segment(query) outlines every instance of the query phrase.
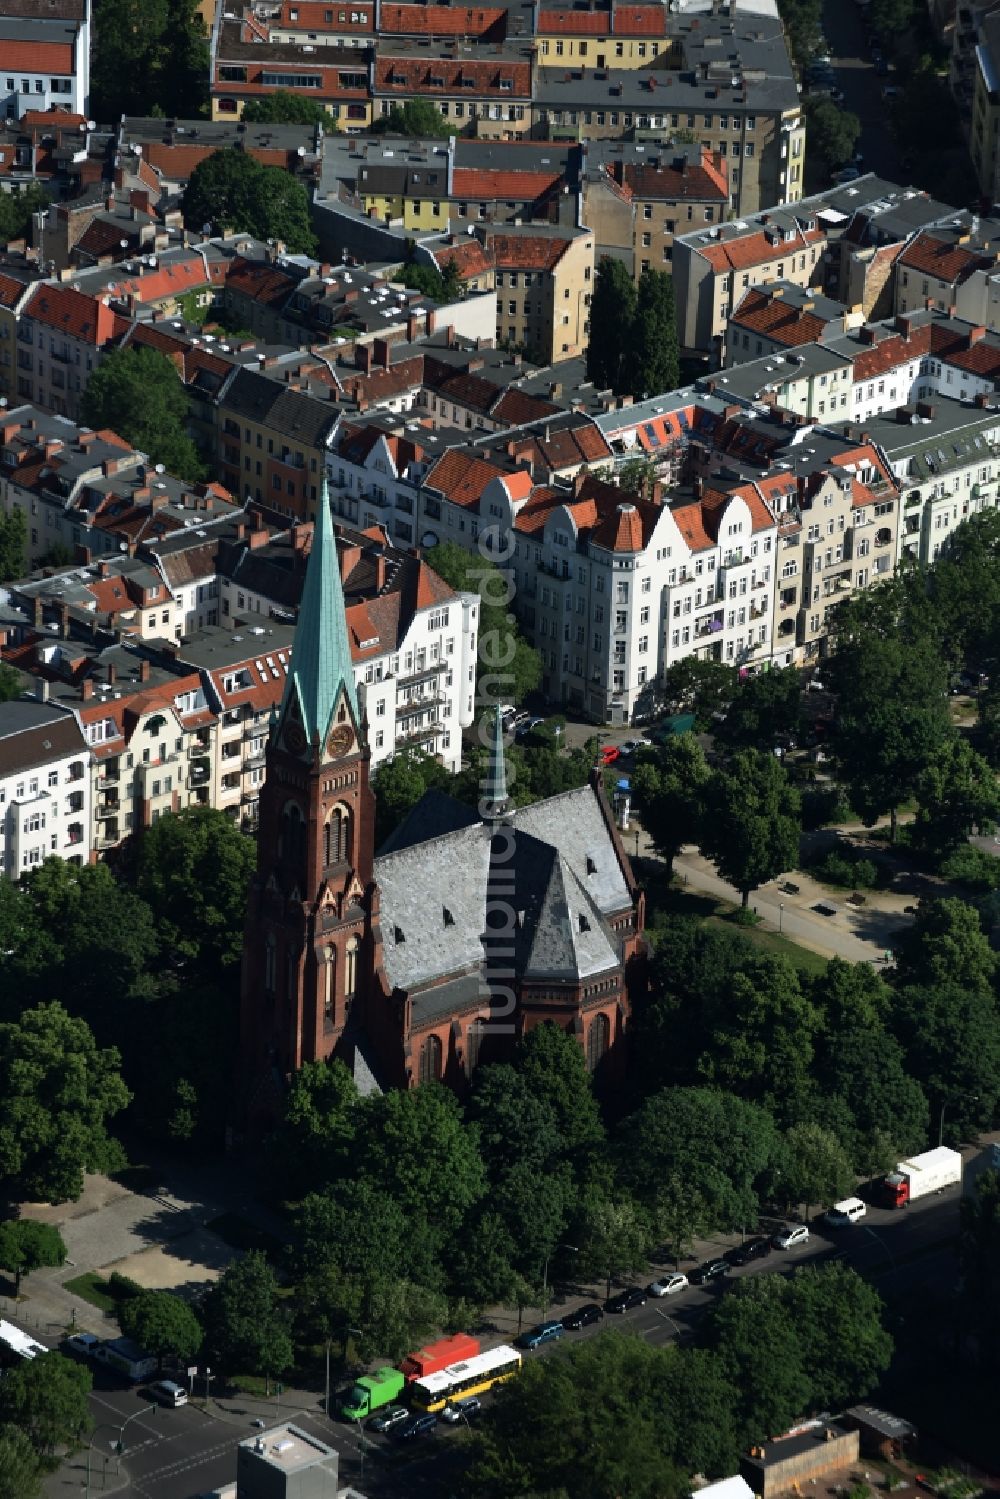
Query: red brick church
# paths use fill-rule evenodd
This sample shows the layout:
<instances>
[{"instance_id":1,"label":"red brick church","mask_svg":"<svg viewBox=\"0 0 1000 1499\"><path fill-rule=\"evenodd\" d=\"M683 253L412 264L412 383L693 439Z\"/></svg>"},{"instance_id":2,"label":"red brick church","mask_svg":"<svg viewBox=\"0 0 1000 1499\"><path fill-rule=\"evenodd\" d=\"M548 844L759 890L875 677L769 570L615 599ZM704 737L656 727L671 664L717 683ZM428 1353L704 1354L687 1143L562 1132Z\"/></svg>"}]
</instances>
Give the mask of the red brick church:
<instances>
[{"instance_id":1,"label":"red brick church","mask_svg":"<svg viewBox=\"0 0 1000 1499\"><path fill-rule=\"evenodd\" d=\"M551 1020L577 1037L593 1073L619 1074L629 1010L629 981L642 945L644 907L597 771L587 786L523 808L512 808L507 797L502 734L494 730L490 778L477 812L439 793L427 794L376 857L366 718L355 687L330 505L320 505L284 697L269 737L266 779L260 798L257 872L251 885L243 958L240 1065L245 1127L253 1131L276 1117L287 1079L306 1062L339 1055L351 1066L361 1090L409 1086L437 1078L461 1090L479 1062L503 1056L522 1033Z\"/></svg>"}]
</instances>

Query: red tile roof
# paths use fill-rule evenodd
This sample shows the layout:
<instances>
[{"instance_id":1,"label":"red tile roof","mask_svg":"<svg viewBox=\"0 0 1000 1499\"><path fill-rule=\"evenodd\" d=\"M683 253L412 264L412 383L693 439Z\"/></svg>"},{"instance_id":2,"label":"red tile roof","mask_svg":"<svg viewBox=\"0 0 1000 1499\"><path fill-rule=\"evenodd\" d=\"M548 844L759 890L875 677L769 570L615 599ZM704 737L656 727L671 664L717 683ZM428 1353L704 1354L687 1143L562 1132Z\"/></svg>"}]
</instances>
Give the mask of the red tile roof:
<instances>
[{"instance_id":1,"label":"red tile roof","mask_svg":"<svg viewBox=\"0 0 1000 1499\"><path fill-rule=\"evenodd\" d=\"M13 308L30 284L4 274L0 271L0 307Z\"/></svg>"},{"instance_id":2,"label":"red tile roof","mask_svg":"<svg viewBox=\"0 0 1000 1499\"><path fill-rule=\"evenodd\" d=\"M276 267L236 257L227 271L225 280L226 288L242 294L264 305L274 306L284 302L297 285L297 281Z\"/></svg>"},{"instance_id":3,"label":"red tile roof","mask_svg":"<svg viewBox=\"0 0 1000 1499\"><path fill-rule=\"evenodd\" d=\"M43 283L36 290L26 305L23 315L65 334L99 346L108 341L116 332L116 323L123 321L99 298L90 296L74 288Z\"/></svg>"},{"instance_id":4,"label":"red tile roof","mask_svg":"<svg viewBox=\"0 0 1000 1499\"><path fill-rule=\"evenodd\" d=\"M443 36L452 35L494 40L502 40L506 34L507 11L499 8L464 8L458 5L391 3L381 5L379 34Z\"/></svg>"},{"instance_id":5,"label":"red tile roof","mask_svg":"<svg viewBox=\"0 0 1000 1499\"><path fill-rule=\"evenodd\" d=\"M441 456L428 472L423 482L426 488L437 490L453 503L472 509L477 509L483 490L493 479L506 477L501 469L481 459L471 457L460 450L452 449Z\"/></svg>"},{"instance_id":6,"label":"red tile roof","mask_svg":"<svg viewBox=\"0 0 1000 1499\"><path fill-rule=\"evenodd\" d=\"M762 230L727 239L699 248L698 252L707 260L716 272L745 269L774 260L780 260L791 254L800 252L804 246L812 246L825 242L826 237L823 230L799 230L792 241L772 243Z\"/></svg>"},{"instance_id":7,"label":"red tile roof","mask_svg":"<svg viewBox=\"0 0 1000 1499\"><path fill-rule=\"evenodd\" d=\"M613 15L604 10L591 11L559 8L547 8L539 11L537 35L604 37L613 35L619 37L664 37L666 33L666 8L661 5L648 5L620 4L615 6Z\"/></svg>"},{"instance_id":8,"label":"red tile roof","mask_svg":"<svg viewBox=\"0 0 1000 1499\"><path fill-rule=\"evenodd\" d=\"M48 110L27 110L22 114L19 123L22 127L31 128L42 127L47 129L54 127L58 130L73 129L79 130L86 122L86 116L65 111L54 107Z\"/></svg>"},{"instance_id":9,"label":"red tile roof","mask_svg":"<svg viewBox=\"0 0 1000 1499\"><path fill-rule=\"evenodd\" d=\"M372 31L374 27L374 0L359 5L357 0L351 5L342 4L332 5L332 0L282 0L279 16L268 18L271 29L290 29L324 31L329 32ZM334 22L325 19L333 11Z\"/></svg>"},{"instance_id":10,"label":"red tile roof","mask_svg":"<svg viewBox=\"0 0 1000 1499\"><path fill-rule=\"evenodd\" d=\"M8 39L4 44L0 66L12 71L19 70L34 73L42 73L68 76L74 73L73 44L58 42L28 42Z\"/></svg>"},{"instance_id":11,"label":"red tile roof","mask_svg":"<svg viewBox=\"0 0 1000 1499\"><path fill-rule=\"evenodd\" d=\"M558 187L564 178L561 171L550 172L523 170L493 170L455 167L450 197L462 199L491 199L533 202Z\"/></svg>"},{"instance_id":12,"label":"red tile roof","mask_svg":"<svg viewBox=\"0 0 1000 1499\"><path fill-rule=\"evenodd\" d=\"M497 269L521 269L550 272L555 268L572 243L569 238L551 237L543 233L511 235L501 233L491 234L487 242L494 258Z\"/></svg>"},{"instance_id":13,"label":"red tile roof","mask_svg":"<svg viewBox=\"0 0 1000 1499\"><path fill-rule=\"evenodd\" d=\"M520 390L515 387L509 387L491 407L489 411L491 419L504 422L511 426L520 426L558 413L560 408L542 397Z\"/></svg>"},{"instance_id":14,"label":"red tile roof","mask_svg":"<svg viewBox=\"0 0 1000 1499\"><path fill-rule=\"evenodd\" d=\"M474 97L482 96L531 99L531 64L526 61L499 59L492 60L382 56L376 59L374 89L376 94L416 95ZM510 83L510 87L502 88L502 82Z\"/></svg>"},{"instance_id":15,"label":"red tile roof","mask_svg":"<svg viewBox=\"0 0 1000 1499\"><path fill-rule=\"evenodd\" d=\"M767 290L751 288L744 296L730 317L730 324L761 334L773 341L788 347L814 343L820 340L828 322L806 307L787 303L779 295L771 296Z\"/></svg>"},{"instance_id":16,"label":"red tile roof","mask_svg":"<svg viewBox=\"0 0 1000 1499\"><path fill-rule=\"evenodd\" d=\"M948 240L936 238L932 233L921 233L899 255L899 265L947 283L961 283L978 269L989 270L996 266L996 257L976 253L967 246Z\"/></svg>"},{"instance_id":17,"label":"red tile roof","mask_svg":"<svg viewBox=\"0 0 1000 1499\"><path fill-rule=\"evenodd\" d=\"M691 201L728 202L729 193L727 160L707 150L703 150L700 164L677 167L671 162L656 167L648 165L639 166L616 161L604 169L615 184L623 189L626 197L641 200L674 202Z\"/></svg>"},{"instance_id":18,"label":"red tile roof","mask_svg":"<svg viewBox=\"0 0 1000 1499\"><path fill-rule=\"evenodd\" d=\"M439 269L443 270L449 264L455 264L461 278L466 281L493 271L493 261L478 238L471 238L433 253Z\"/></svg>"},{"instance_id":19,"label":"red tile roof","mask_svg":"<svg viewBox=\"0 0 1000 1499\"><path fill-rule=\"evenodd\" d=\"M139 243L140 225L137 221L133 228L126 228L109 219L97 216L91 222L75 245L76 250L95 257L109 255L120 248L121 240L125 238L128 242L128 249L135 250ZM142 223L150 223L149 217L143 214Z\"/></svg>"}]
</instances>

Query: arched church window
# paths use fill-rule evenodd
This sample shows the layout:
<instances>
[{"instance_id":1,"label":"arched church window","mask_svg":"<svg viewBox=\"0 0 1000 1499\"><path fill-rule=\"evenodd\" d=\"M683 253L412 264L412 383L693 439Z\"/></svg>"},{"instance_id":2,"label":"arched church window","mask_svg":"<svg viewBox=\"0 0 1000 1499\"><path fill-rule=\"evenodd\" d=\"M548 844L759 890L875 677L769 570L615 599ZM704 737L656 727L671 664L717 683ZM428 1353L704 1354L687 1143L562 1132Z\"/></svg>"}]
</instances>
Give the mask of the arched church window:
<instances>
[{"instance_id":1,"label":"arched church window","mask_svg":"<svg viewBox=\"0 0 1000 1499\"><path fill-rule=\"evenodd\" d=\"M593 1073L609 1050L610 1042L610 1023L607 1016L603 1013L598 1013L592 1021L587 1034L586 1051L586 1059L588 1071Z\"/></svg>"},{"instance_id":2,"label":"arched church window","mask_svg":"<svg viewBox=\"0 0 1000 1499\"><path fill-rule=\"evenodd\" d=\"M326 952L323 966L324 972L324 1020L329 1023L332 1019L334 1011L336 990L336 965L337 957L336 948L331 945Z\"/></svg>"},{"instance_id":3,"label":"arched church window","mask_svg":"<svg viewBox=\"0 0 1000 1499\"><path fill-rule=\"evenodd\" d=\"M349 810L342 806L337 806L332 811L326 823L324 831L324 861L327 866L349 862L351 855L351 816Z\"/></svg>"},{"instance_id":4,"label":"arched church window","mask_svg":"<svg viewBox=\"0 0 1000 1499\"><path fill-rule=\"evenodd\" d=\"M437 1035L431 1034L425 1038L421 1046L419 1057L418 1079L420 1083L425 1083L440 1080L442 1073L442 1060L443 1052L441 1040Z\"/></svg>"},{"instance_id":5,"label":"arched church window","mask_svg":"<svg viewBox=\"0 0 1000 1499\"><path fill-rule=\"evenodd\" d=\"M345 1001L349 1003L355 996L357 989L357 979L358 957L360 944L358 937L352 936L346 946L344 987Z\"/></svg>"}]
</instances>

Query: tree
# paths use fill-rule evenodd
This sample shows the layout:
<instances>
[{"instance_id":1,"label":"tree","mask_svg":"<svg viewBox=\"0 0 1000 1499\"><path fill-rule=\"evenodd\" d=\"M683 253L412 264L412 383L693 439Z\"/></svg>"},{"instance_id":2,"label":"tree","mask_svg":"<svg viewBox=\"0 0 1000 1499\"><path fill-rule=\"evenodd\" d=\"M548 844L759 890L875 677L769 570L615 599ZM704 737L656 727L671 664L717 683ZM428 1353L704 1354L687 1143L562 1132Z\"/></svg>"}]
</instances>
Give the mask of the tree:
<instances>
[{"instance_id":1,"label":"tree","mask_svg":"<svg viewBox=\"0 0 1000 1499\"><path fill-rule=\"evenodd\" d=\"M616 1145L617 1175L658 1220L665 1210L676 1235L722 1231L756 1223L759 1209L757 1186L777 1154L778 1134L768 1111L715 1088L670 1087L652 1095L620 1125ZM697 1199L678 1198L679 1182L697 1187Z\"/></svg>"},{"instance_id":2,"label":"tree","mask_svg":"<svg viewBox=\"0 0 1000 1499\"><path fill-rule=\"evenodd\" d=\"M277 1280L263 1253L254 1249L230 1265L208 1293L203 1304L206 1345L225 1370L231 1373L247 1372L262 1373L268 1378L282 1374L293 1363L293 1351L278 1293Z\"/></svg>"},{"instance_id":3,"label":"tree","mask_svg":"<svg viewBox=\"0 0 1000 1499\"><path fill-rule=\"evenodd\" d=\"M623 490L649 498L658 479L658 471L655 463L647 457L631 457L614 472L614 479Z\"/></svg>"},{"instance_id":4,"label":"tree","mask_svg":"<svg viewBox=\"0 0 1000 1499\"><path fill-rule=\"evenodd\" d=\"M1000 815L1000 784L994 771L987 761L970 747L966 739L955 739L945 742L938 754L917 778L915 790L919 806L911 837L917 846L932 854L939 861L966 844L972 832L993 830Z\"/></svg>"},{"instance_id":5,"label":"tree","mask_svg":"<svg viewBox=\"0 0 1000 1499\"><path fill-rule=\"evenodd\" d=\"M372 133L408 137L413 139L424 138L446 138L453 133L454 127L444 118L439 109L428 101L419 99L392 106L388 114L375 121L371 127Z\"/></svg>"},{"instance_id":6,"label":"tree","mask_svg":"<svg viewBox=\"0 0 1000 1499\"><path fill-rule=\"evenodd\" d=\"M964 1324L977 1340L981 1364L995 1367L1000 1349L1000 1172L988 1168L975 1179L971 1192L966 1191L960 1203L959 1261L960 1265L960 1302Z\"/></svg>"},{"instance_id":7,"label":"tree","mask_svg":"<svg viewBox=\"0 0 1000 1499\"><path fill-rule=\"evenodd\" d=\"M788 781L784 769L773 755L746 749L735 755L729 767L715 772L706 787L706 816L701 838L702 852L714 862L721 876L739 889L743 908L747 908L750 891L797 864L800 832L798 794Z\"/></svg>"},{"instance_id":8,"label":"tree","mask_svg":"<svg viewBox=\"0 0 1000 1499\"><path fill-rule=\"evenodd\" d=\"M679 356L675 302L672 278L665 272L648 269L641 273L635 309L624 357L624 386L637 400L674 390L679 385Z\"/></svg>"},{"instance_id":9,"label":"tree","mask_svg":"<svg viewBox=\"0 0 1000 1499\"><path fill-rule=\"evenodd\" d=\"M107 1120L125 1107L130 1096L119 1074L119 1055L115 1049L99 1050L86 1022L70 1017L58 1002L27 1010L19 1022L0 1024L0 1180L6 1179L7 1191L24 1197L54 1202L78 1199L83 1189L83 1171L109 1171L125 1163L121 1147L107 1135Z\"/></svg>"},{"instance_id":10,"label":"tree","mask_svg":"<svg viewBox=\"0 0 1000 1499\"><path fill-rule=\"evenodd\" d=\"M285 1183L285 1189L293 1195L337 1179L347 1171L356 1131L359 1097L353 1077L341 1059L308 1062L294 1075L286 1097L283 1119L270 1146L270 1154Z\"/></svg>"},{"instance_id":11,"label":"tree","mask_svg":"<svg viewBox=\"0 0 1000 1499\"><path fill-rule=\"evenodd\" d=\"M394 1199L381 1192L366 1179L345 1180L333 1191L309 1194L304 1200L297 1215L300 1243L298 1254L300 1263L308 1272L326 1264L334 1264L342 1275L352 1278L362 1285L380 1283L391 1275L394 1267L408 1265L407 1247L408 1225L404 1211Z\"/></svg>"},{"instance_id":12,"label":"tree","mask_svg":"<svg viewBox=\"0 0 1000 1499\"><path fill-rule=\"evenodd\" d=\"M508 576L481 554L471 554L455 544L449 542L436 544L428 559L434 570L457 591L479 593L481 600L477 675L477 689L482 700L518 703L539 686L542 676L542 663L540 653L529 645L508 612L513 595ZM506 545L506 538L501 536L501 551Z\"/></svg>"},{"instance_id":13,"label":"tree","mask_svg":"<svg viewBox=\"0 0 1000 1499\"><path fill-rule=\"evenodd\" d=\"M190 807L175 815L163 817L142 833L136 882L139 893L154 912L162 948L215 979L237 966L241 957L248 885L256 863L255 844L224 811L209 807Z\"/></svg>"},{"instance_id":14,"label":"tree","mask_svg":"<svg viewBox=\"0 0 1000 1499\"><path fill-rule=\"evenodd\" d=\"M883 1303L875 1289L850 1266L834 1261L818 1266L799 1267L788 1282L789 1303L804 1351L804 1370L810 1386L811 1405L839 1409L868 1395L880 1382L892 1358L893 1340L883 1327Z\"/></svg>"},{"instance_id":15,"label":"tree","mask_svg":"<svg viewBox=\"0 0 1000 1499\"><path fill-rule=\"evenodd\" d=\"M47 209L51 198L40 183L33 183L14 192L6 192L0 195L0 242L7 244L27 236L34 215Z\"/></svg>"},{"instance_id":16,"label":"tree","mask_svg":"<svg viewBox=\"0 0 1000 1499\"><path fill-rule=\"evenodd\" d=\"M0 1223L0 1267L15 1275L15 1300L19 1299L22 1276L42 1267L59 1267L65 1262L67 1251L61 1236L55 1226L24 1219Z\"/></svg>"},{"instance_id":17,"label":"tree","mask_svg":"<svg viewBox=\"0 0 1000 1499\"><path fill-rule=\"evenodd\" d=\"M725 718L715 729L715 736L718 741L734 749L772 747L780 735L793 735L799 730L802 686L800 676L795 670L775 669L750 675L738 683L730 701Z\"/></svg>"},{"instance_id":18,"label":"tree","mask_svg":"<svg viewBox=\"0 0 1000 1499\"><path fill-rule=\"evenodd\" d=\"M403 820L429 789L451 792L453 778L436 758L421 751L407 748L397 753L377 767L371 782L376 800L376 846L380 846Z\"/></svg>"},{"instance_id":19,"label":"tree","mask_svg":"<svg viewBox=\"0 0 1000 1499\"><path fill-rule=\"evenodd\" d=\"M982 993L991 993L997 974L997 961L981 923L980 915L973 906L957 898L921 901L912 925L899 937L896 946L896 974L901 986L953 983Z\"/></svg>"},{"instance_id":20,"label":"tree","mask_svg":"<svg viewBox=\"0 0 1000 1499\"><path fill-rule=\"evenodd\" d=\"M807 124L811 150L822 159L828 169L832 171L841 167L853 158L857 142L861 132L861 122L856 114L842 109L829 98L815 98L805 100Z\"/></svg>"},{"instance_id":21,"label":"tree","mask_svg":"<svg viewBox=\"0 0 1000 1499\"><path fill-rule=\"evenodd\" d=\"M13 700L20 696L28 685L27 678L15 668L6 662L0 662L0 702L5 702Z\"/></svg>"},{"instance_id":22,"label":"tree","mask_svg":"<svg viewBox=\"0 0 1000 1499\"><path fill-rule=\"evenodd\" d=\"M279 240L295 253L312 253L317 242L311 228L308 192L302 183L281 168L262 166L252 155L235 148L225 148L207 157L192 171L182 202L185 224L200 231L207 222L220 230L245 230L262 239Z\"/></svg>"},{"instance_id":23,"label":"tree","mask_svg":"<svg viewBox=\"0 0 1000 1499\"><path fill-rule=\"evenodd\" d=\"M589 1270L606 1278L608 1297L615 1278L623 1273L642 1268L647 1260L649 1231L634 1201L625 1194L613 1194L594 1184L583 1193L573 1225L574 1236L578 1239L578 1263L581 1274Z\"/></svg>"},{"instance_id":24,"label":"tree","mask_svg":"<svg viewBox=\"0 0 1000 1499\"><path fill-rule=\"evenodd\" d=\"M327 134L337 133L337 120L323 103L299 93L279 88L268 94L248 100L244 105L241 120L246 123L321 124Z\"/></svg>"},{"instance_id":25,"label":"tree","mask_svg":"<svg viewBox=\"0 0 1000 1499\"><path fill-rule=\"evenodd\" d=\"M12 506L7 513L0 512L0 582L7 582L22 578L27 570L27 535L24 511L19 506Z\"/></svg>"},{"instance_id":26,"label":"tree","mask_svg":"<svg viewBox=\"0 0 1000 1499\"><path fill-rule=\"evenodd\" d=\"M925 599L916 600L911 582L904 578L859 596L836 609L834 624L835 651L824 671L839 702L832 742L852 804L868 827L887 812L890 816L890 836L895 841L897 809L915 793L921 777L955 735L947 711L947 672L932 630L933 623Z\"/></svg>"},{"instance_id":27,"label":"tree","mask_svg":"<svg viewBox=\"0 0 1000 1499\"><path fill-rule=\"evenodd\" d=\"M831 1203L843 1197L855 1184L854 1174L846 1151L834 1134L817 1123L807 1122L793 1125L785 1134L782 1175L779 1188L788 1201L802 1203L807 1220L811 1204Z\"/></svg>"},{"instance_id":28,"label":"tree","mask_svg":"<svg viewBox=\"0 0 1000 1499\"><path fill-rule=\"evenodd\" d=\"M586 359L587 378L599 389L612 389L616 394L622 392L625 361L637 303L635 284L625 265L613 257L603 256L597 266L590 312L590 331Z\"/></svg>"},{"instance_id":29,"label":"tree","mask_svg":"<svg viewBox=\"0 0 1000 1499\"><path fill-rule=\"evenodd\" d=\"M146 454L152 463L162 463L169 472L191 483L201 478L203 470L194 444L186 430L188 406L184 387L171 361L159 351L148 347L128 346L111 351L89 377L80 408L84 421L97 430L109 428Z\"/></svg>"},{"instance_id":30,"label":"tree","mask_svg":"<svg viewBox=\"0 0 1000 1499\"><path fill-rule=\"evenodd\" d=\"M392 281L418 291L434 301L445 303L457 300L462 295L463 283L455 259L451 258L446 263L442 272L433 265L411 261L397 268L390 277Z\"/></svg>"},{"instance_id":31,"label":"tree","mask_svg":"<svg viewBox=\"0 0 1000 1499\"><path fill-rule=\"evenodd\" d=\"M0 1499L40 1499L41 1492L40 1467L37 1455L27 1435L12 1424L0 1425Z\"/></svg>"},{"instance_id":32,"label":"tree","mask_svg":"<svg viewBox=\"0 0 1000 1499\"><path fill-rule=\"evenodd\" d=\"M731 1289L708 1313L706 1333L709 1347L716 1352L737 1395L738 1435L744 1448L787 1429L808 1406L810 1393L805 1367L805 1352L790 1308L783 1276L767 1275L747 1278Z\"/></svg>"},{"instance_id":33,"label":"tree","mask_svg":"<svg viewBox=\"0 0 1000 1499\"><path fill-rule=\"evenodd\" d=\"M912 985L900 990L893 1026L905 1053L907 1070L919 1081L931 1105L931 1132L941 1134L953 1143L990 1124L1000 1093L1000 1018L992 993L966 985L957 973L954 978L927 985Z\"/></svg>"},{"instance_id":34,"label":"tree","mask_svg":"<svg viewBox=\"0 0 1000 1499\"><path fill-rule=\"evenodd\" d=\"M901 36L911 29L916 19L916 9L915 0L871 0L870 21L877 34L888 37Z\"/></svg>"},{"instance_id":35,"label":"tree","mask_svg":"<svg viewBox=\"0 0 1000 1499\"><path fill-rule=\"evenodd\" d=\"M24 1433L39 1456L50 1457L57 1446L79 1442L90 1428L91 1420L87 1401L93 1384L90 1371L57 1352L49 1351L8 1370L0 1384L0 1422L16 1426Z\"/></svg>"},{"instance_id":36,"label":"tree","mask_svg":"<svg viewBox=\"0 0 1000 1499\"><path fill-rule=\"evenodd\" d=\"M368 1315L360 1315L360 1334L356 1336L358 1354L363 1359L368 1360L378 1357L397 1361L441 1328L447 1316L447 1302L440 1293L391 1272L379 1285L376 1293L370 1298Z\"/></svg>"},{"instance_id":37,"label":"tree","mask_svg":"<svg viewBox=\"0 0 1000 1499\"><path fill-rule=\"evenodd\" d=\"M698 843L703 819L703 800L711 775L703 750L693 734L685 733L666 738L652 756L645 757L637 768L631 782L642 824L669 870L676 855L685 844Z\"/></svg>"},{"instance_id":38,"label":"tree","mask_svg":"<svg viewBox=\"0 0 1000 1499\"><path fill-rule=\"evenodd\" d=\"M991 508L970 517L952 532L926 577L927 593L933 605L942 652L950 669L955 670L963 666L977 673L989 669L995 657L996 631L1000 615L1000 513Z\"/></svg>"},{"instance_id":39,"label":"tree","mask_svg":"<svg viewBox=\"0 0 1000 1499\"><path fill-rule=\"evenodd\" d=\"M582 1048L574 1038L549 1021L532 1029L519 1043L514 1056L514 1065L530 1089L551 1108L565 1157L575 1164L578 1176L585 1171L592 1153L603 1143L604 1132Z\"/></svg>"},{"instance_id":40,"label":"tree","mask_svg":"<svg viewBox=\"0 0 1000 1499\"><path fill-rule=\"evenodd\" d=\"M95 0L92 78L94 117L108 122L126 115L156 114L157 110L165 117L188 119L206 113L209 66L208 40L196 0Z\"/></svg>"},{"instance_id":41,"label":"tree","mask_svg":"<svg viewBox=\"0 0 1000 1499\"><path fill-rule=\"evenodd\" d=\"M195 1312L178 1296L167 1291L144 1291L122 1302L119 1317L123 1332L157 1356L161 1370L165 1358L169 1356L182 1365L189 1365L202 1346L203 1332Z\"/></svg>"},{"instance_id":42,"label":"tree","mask_svg":"<svg viewBox=\"0 0 1000 1499\"><path fill-rule=\"evenodd\" d=\"M737 671L726 663L689 657L673 664L664 673L664 695L674 706L695 713L697 729L714 731L718 721L715 715L721 715L726 711L738 685Z\"/></svg>"}]
</instances>

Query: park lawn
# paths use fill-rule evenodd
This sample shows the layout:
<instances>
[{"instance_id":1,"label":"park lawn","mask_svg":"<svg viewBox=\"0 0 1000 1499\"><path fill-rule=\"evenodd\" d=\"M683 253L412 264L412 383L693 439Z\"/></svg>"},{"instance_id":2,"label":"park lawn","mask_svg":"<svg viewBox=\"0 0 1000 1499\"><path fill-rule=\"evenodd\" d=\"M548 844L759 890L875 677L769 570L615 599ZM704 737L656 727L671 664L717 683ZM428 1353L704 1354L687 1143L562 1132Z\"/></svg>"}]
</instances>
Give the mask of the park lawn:
<instances>
[{"instance_id":1,"label":"park lawn","mask_svg":"<svg viewBox=\"0 0 1000 1499\"><path fill-rule=\"evenodd\" d=\"M103 1312L114 1313L117 1309L119 1299L110 1293L108 1282L91 1270L64 1282L65 1289L91 1304Z\"/></svg>"},{"instance_id":2,"label":"park lawn","mask_svg":"<svg viewBox=\"0 0 1000 1499\"><path fill-rule=\"evenodd\" d=\"M825 971L828 959L782 935L759 926L740 925L733 919L739 909L736 905L694 891L675 883L665 888L661 880L646 879L646 887L648 907L647 928L655 939L656 915L689 916L735 935L763 950L785 958L805 975L818 975Z\"/></svg>"},{"instance_id":3,"label":"park lawn","mask_svg":"<svg viewBox=\"0 0 1000 1499\"><path fill-rule=\"evenodd\" d=\"M719 902L716 913L707 918L707 924L735 932L750 943L775 955L784 957L802 972L808 975L818 975L824 973L829 961L824 956L798 944L783 935L758 927L736 925L728 916L736 907L727 908L725 903Z\"/></svg>"}]
</instances>

